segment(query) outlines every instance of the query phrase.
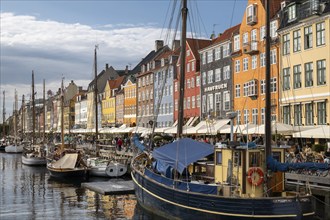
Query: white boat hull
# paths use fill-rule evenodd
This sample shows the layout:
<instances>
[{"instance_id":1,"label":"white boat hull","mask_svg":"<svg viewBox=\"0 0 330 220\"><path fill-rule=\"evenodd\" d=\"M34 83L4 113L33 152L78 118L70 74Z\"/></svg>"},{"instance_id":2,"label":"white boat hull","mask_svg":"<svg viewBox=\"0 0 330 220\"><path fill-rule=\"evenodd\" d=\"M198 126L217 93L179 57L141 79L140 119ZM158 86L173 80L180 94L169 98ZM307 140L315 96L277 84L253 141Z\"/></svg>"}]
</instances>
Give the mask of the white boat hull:
<instances>
[{"instance_id":1,"label":"white boat hull","mask_svg":"<svg viewBox=\"0 0 330 220\"><path fill-rule=\"evenodd\" d=\"M91 176L108 177L119 177L125 175L127 172L127 165L125 164L120 163L111 161L110 162L106 160L102 159L94 158L89 158L87 161L87 163L90 168L90 174Z\"/></svg>"},{"instance_id":2,"label":"white boat hull","mask_svg":"<svg viewBox=\"0 0 330 220\"><path fill-rule=\"evenodd\" d=\"M28 157L24 155L22 157L22 163L26 165L37 166L46 165L47 163L47 161L45 157Z\"/></svg>"},{"instance_id":3,"label":"white boat hull","mask_svg":"<svg viewBox=\"0 0 330 220\"><path fill-rule=\"evenodd\" d=\"M23 146L21 145L10 145L6 147L5 148L5 152L8 153L22 153L23 151Z\"/></svg>"}]
</instances>

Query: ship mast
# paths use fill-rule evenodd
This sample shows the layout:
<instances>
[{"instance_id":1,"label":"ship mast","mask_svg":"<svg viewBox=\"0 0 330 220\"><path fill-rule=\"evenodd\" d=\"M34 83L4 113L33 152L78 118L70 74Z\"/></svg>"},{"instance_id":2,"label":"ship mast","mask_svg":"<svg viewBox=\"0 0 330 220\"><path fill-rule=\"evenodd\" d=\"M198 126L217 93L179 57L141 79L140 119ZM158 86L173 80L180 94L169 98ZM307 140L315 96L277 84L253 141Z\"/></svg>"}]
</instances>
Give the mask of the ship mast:
<instances>
[{"instance_id":1,"label":"ship mast","mask_svg":"<svg viewBox=\"0 0 330 220\"><path fill-rule=\"evenodd\" d=\"M35 144L35 98L34 83L34 71L32 71L32 144Z\"/></svg>"},{"instance_id":2,"label":"ship mast","mask_svg":"<svg viewBox=\"0 0 330 220\"><path fill-rule=\"evenodd\" d=\"M22 137L24 140L24 134L25 132L24 133L25 126L25 122L24 124L25 120L25 114L24 116L25 110L25 96L23 93L22 98L22 108L21 106L22 112L22 118L21 123Z\"/></svg>"},{"instance_id":3,"label":"ship mast","mask_svg":"<svg viewBox=\"0 0 330 220\"><path fill-rule=\"evenodd\" d=\"M5 113L6 115L5 110L5 90L3 90L3 122L2 126L3 130L3 136L5 143L6 141L6 135L5 120Z\"/></svg>"},{"instance_id":4,"label":"ship mast","mask_svg":"<svg viewBox=\"0 0 330 220\"><path fill-rule=\"evenodd\" d=\"M266 52L265 56L266 64L266 71L265 75L266 87L265 95L266 93L265 102L265 155L265 165L264 170L266 171L268 170L267 165L267 158L271 156L271 152L272 148L271 143L271 101L270 82L271 77L270 68L270 0L265 0L266 6L266 49L265 47ZM266 172L266 178L265 185L264 189L266 190L266 196L268 193L268 189L270 189L270 180L267 175L268 172Z\"/></svg>"},{"instance_id":5,"label":"ship mast","mask_svg":"<svg viewBox=\"0 0 330 220\"><path fill-rule=\"evenodd\" d=\"M45 115L46 113L46 108L45 93L45 79L43 79L43 144L45 141L45 123L46 125L45 121L46 117Z\"/></svg>"},{"instance_id":6,"label":"ship mast","mask_svg":"<svg viewBox=\"0 0 330 220\"><path fill-rule=\"evenodd\" d=\"M94 72L95 78L94 91L94 95L95 113L95 142L96 152L96 156L99 156L99 149L97 144L98 134L98 102L97 97L98 93L97 84L97 50L98 46L96 44L94 51Z\"/></svg>"},{"instance_id":7,"label":"ship mast","mask_svg":"<svg viewBox=\"0 0 330 220\"><path fill-rule=\"evenodd\" d=\"M62 152L64 149L64 92L63 79L62 77L61 88L61 142Z\"/></svg>"},{"instance_id":8,"label":"ship mast","mask_svg":"<svg viewBox=\"0 0 330 220\"><path fill-rule=\"evenodd\" d=\"M180 62L180 87L178 115L178 123L177 134L177 138L180 138L182 134L183 130L184 110L183 106L184 104L184 95L185 75L185 70L186 50L186 31L187 15L188 11L187 4L187 0L183 0L182 3L182 7L181 11L182 15L182 20L181 41Z\"/></svg>"}]
</instances>

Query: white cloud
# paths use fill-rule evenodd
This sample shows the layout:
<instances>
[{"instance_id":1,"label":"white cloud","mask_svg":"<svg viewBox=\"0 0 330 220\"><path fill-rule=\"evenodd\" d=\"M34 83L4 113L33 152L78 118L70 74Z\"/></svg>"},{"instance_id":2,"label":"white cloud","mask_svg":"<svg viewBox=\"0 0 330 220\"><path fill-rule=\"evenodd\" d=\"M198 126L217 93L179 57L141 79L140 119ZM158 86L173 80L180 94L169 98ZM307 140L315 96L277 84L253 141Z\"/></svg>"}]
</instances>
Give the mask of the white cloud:
<instances>
[{"instance_id":1,"label":"white cloud","mask_svg":"<svg viewBox=\"0 0 330 220\"><path fill-rule=\"evenodd\" d=\"M153 24L108 24L97 29L87 25L77 23L73 24L68 24L50 20L38 20L36 16L22 15L16 15L12 13L4 12L1 15L1 90L6 90L6 103L7 113L11 112L15 87L18 91L18 95L29 94L31 89L31 71L34 70L36 78L36 85L40 84L42 89L42 79L46 79L46 90L50 89L54 91L59 87L62 74L69 81L74 80L78 86L83 86L85 89L93 76L93 65L94 45L99 44L98 55L98 68L99 72L104 68L106 62L116 69L124 69L127 64L131 63L133 67L154 48L154 41L158 39L162 29L153 26Z\"/></svg>"}]
</instances>

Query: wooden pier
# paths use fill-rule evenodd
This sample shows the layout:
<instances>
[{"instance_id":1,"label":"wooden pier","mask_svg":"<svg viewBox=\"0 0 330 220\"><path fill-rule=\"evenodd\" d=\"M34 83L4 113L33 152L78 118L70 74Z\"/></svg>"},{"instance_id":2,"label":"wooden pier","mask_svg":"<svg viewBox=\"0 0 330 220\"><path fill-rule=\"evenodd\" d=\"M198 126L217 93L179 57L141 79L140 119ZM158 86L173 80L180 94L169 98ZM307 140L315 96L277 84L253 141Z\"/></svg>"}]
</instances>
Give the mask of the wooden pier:
<instances>
[{"instance_id":1,"label":"wooden pier","mask_svg":"<svg viewBox=\"0 0 330 220\"><path fill-rule=\"evenodd\" d=\"M90 182L82 183L81 186L88 189L104 195L110 195L129 194L134 194L134 188L133 181L131 180L122 180L115 179L111 180L102 182Z\"/></svg>"}]
</instances>

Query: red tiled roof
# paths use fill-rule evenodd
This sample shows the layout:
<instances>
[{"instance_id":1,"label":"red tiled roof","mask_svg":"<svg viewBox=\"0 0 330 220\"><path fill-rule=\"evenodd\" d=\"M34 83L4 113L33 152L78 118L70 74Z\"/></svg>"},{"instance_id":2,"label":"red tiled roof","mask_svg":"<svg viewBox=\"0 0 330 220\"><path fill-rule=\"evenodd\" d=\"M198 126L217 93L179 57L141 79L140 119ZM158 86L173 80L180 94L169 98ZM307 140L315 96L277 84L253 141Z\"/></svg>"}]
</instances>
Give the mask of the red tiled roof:
<instances>
[{"instance_id":1,"label":"red tiled roof","mask_svg":"<svg viewBox=\"0 0 330 220\"><path fill-rule=\"evenodd\" d=\"M121 76L113 80L108 80L109 85L110 89L115 89L119 88L123 81L124 81L125 77L126 76Z\"/></svg>"}]
</instances>

